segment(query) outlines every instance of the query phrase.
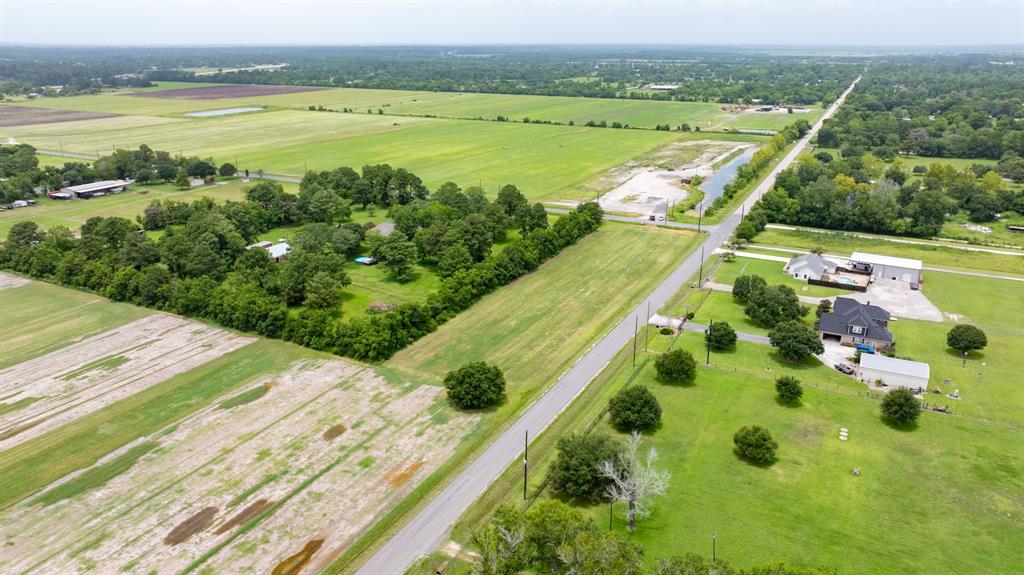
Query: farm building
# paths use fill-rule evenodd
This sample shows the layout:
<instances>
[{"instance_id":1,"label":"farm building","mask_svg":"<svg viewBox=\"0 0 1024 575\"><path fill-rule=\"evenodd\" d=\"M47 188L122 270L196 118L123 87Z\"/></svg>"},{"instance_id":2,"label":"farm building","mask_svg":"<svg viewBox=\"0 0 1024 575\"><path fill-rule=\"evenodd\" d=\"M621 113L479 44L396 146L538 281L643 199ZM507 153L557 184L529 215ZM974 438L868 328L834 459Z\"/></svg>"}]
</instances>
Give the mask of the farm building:
<instances>
[{"instance_id":1,"label":"farm building","mask_svg":"<svg viewBox=\"0 0 1024 575\"><path fill-rule=\"evenodd\" d=\"M909 283L919 283L921 279L922 261L913 259L855 252L850 257L850 268L854 270L868 273L877 279L885 279L901 281Z\"/></svg>"},{"instance_id":2,"label":"farm building","mask_svg":"<svg viewBox=\"0 0 1024 575\"><path fill-rule=\"evenodd\" d=\"M788 274L797 279L806 279L821 280L823 275L834 273L836 269L836 263L825 259L817 254L810 253L799 256L793 257L786 266L785 270Z\"/></svg>"},{"instance_id":3,"label":"farm building","mask_svg":"<svg viewBox=\"0 0 1024 575\"><path fill-rule=\"evenodd\" d=\"M886 328L891 317L890 313L882 308L868 304L863 304L851 298L836 297L833 312L823 314L820 319L818 333L823 340L839 341L843 345L853 346L864 344L880 351L890 350L894 341L893 334Z\"/></svg>"},{"instance_id":4,"label":"farm building","mask_svg":"<svg viewBox=\"0 0 1024 575\"><path fill-rule=\"evenodd\" d=\"M927 390L930 376L930 366L926 363L887 357L882 355L862 354L860 360L860 367L861 379L866 382L875 382L880 380L890 388L903 387L922 392Z\"/></svg>"},{"instance_id":5,"label":"farm building","mask_svg":"<svg viewBox=\"0 0 1024 575\"><path fill-rule=\"evenodd\" d=\"M267 250L269 256L277 261L283 260L291 248L285 239L279 239L277 244L267 241L263 241L250 244L246 246L246 250L259 249L263 249Z\"/></svg>"},{"instance_id":6,"label":"farm building","mask_svg":"<svg viewBox=\"0 0 1024 575\"><path fill-rule=\"evenodd\" d=\"M126 190L128 186L128 182L124 180L106 180L91 183L65 187L61 189L61 192L69 194L73 197L86 199L111 193L118 193Z\"/></svg>"}]
</instances>

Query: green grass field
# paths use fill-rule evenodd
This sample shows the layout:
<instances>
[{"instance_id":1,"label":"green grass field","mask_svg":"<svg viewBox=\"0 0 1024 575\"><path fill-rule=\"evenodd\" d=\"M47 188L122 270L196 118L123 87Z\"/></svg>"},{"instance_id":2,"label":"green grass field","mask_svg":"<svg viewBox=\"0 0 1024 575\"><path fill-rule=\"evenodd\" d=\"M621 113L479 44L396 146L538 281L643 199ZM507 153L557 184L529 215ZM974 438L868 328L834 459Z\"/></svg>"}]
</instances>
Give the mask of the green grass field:
<instances>
[{"instance_id":1,"label":"green grass field","mask_svg":"<svg viewBox=\"0 0 1024 575\"><path fill-rule=\"evenodd\" d=\"M759 335L767 335L770 329L757 324L747 317L742 304L737 303L729 293L713 291L707 297L696 313L693 321L707 326L711 321L717 322L726 321L735 331ZM809 310L803 321L809 325L813 324L814 318L813 310L810 305L803 304Z\"/></svg>"},{"instance_id":2,"label":"green grass field","mask_svg":"<svg viewBox=\"0 0 1024 575\"><path fill-rule=\"evenodd\" d=\"M753 244L792 248L802 250L809 250L816 246L822 247L829 253L847 256L854 251L859 251L922 260L925 267L929 266L999 273L1024 274L1024 256L1009 256L976 251L967 251L953 247L943 246L935 243L928 245L900 243L879 239L864 238L838 232L824 233L796 230L766 229L754 238ZM931 273L926 271L925 278Z\"/></svg>"},{"instance_id":3,"label":"green grass field","mask_svg":"<svg viewBox=\"0 0 1024 575\"><path fill-rule=\"evenodd\" d=\"M804 280L795 279L783 271L785 263L749 258L737 257L731 262L724 261L712 277L715 282L732 285L737 277L741 275L758 275L766 279L769 285L786 285L790 287L799 295L818 297L826 297L849 294L849 290L844 290L822 286L810 285Z\"/></svg>"},{"instance_id":4,"label":"green grass field","mask_svg":"<svg viewBox=\"0 0 1024 575\"><path fill-rule=\"evenodd\" d=\"M128 97L121 91L95 95L27 101L18 104L65 109L126 114L157 115L174 115L201 110L256 106L306 110L310 105L336 110L349 108L358 113L383 111L385 115L406 115L469 119L482 118L493 120L499 115L518 122L527 117L536 120L581 124L591 121L617 122L650 129L659 124L668 124L674 127L684 123L707 130L721 130L727 128L780 129L800 118L813 122L823 113L821 107L812 107L809 112L800 114L731 113L724 111L716 103L489 94L346 88L332 88L318 91L216 100L187 100ZM161 82L157 87L135 91L153 91L211 85L200 83Z\"/></svg>"},{"instance_id":5,"label":"green grass field","mask_svg":"<svg viewBox=\"0 0 1024 575\"><path fill-rule=\"evenodd\" d=\"M5 326L4 342L0 349L0 368L5 368L56 350L85 338L149 315L149 310L111 301L90 293L62 288L51 284L34 281L21 286L0 290L0 325Z\"/></svg>"},{"instance_id":6,"label":"green grass field","mask_svg":"<svg viewBox=\"0 0 1024 575\"><path fill-rule=\"evenodd\" d=\"M244 188L249 185L237 180L216 186L205 186L183 191L169 184L141 185L132 186L127 192L83 200L56 200L45 197L37 198L38 206L0 212L0 237L5 239L11 227L19 221L30 220L35 222L42 228L47 229L57 226L66 226L75 230L91 217L98 216L106 217L119 216L134 221L153 200L192 201L206 196L220 203L227 200L239 200L244 198ZM297 191L297 184L283 183L286 189L293 192Z\"/></svg>"},{"instance_id":7,"label":"green grass field","mask_svg":"<svg viewBox=\"0 0 1024 575\"><path fill-rule=\"evenodd\" d=\"M426 378L439 379L447 372L467 362L483 360L496 364L506 373L508 401L500 410L514 413L546 388L630 307L641 301L654 285L669 273L696 244L694 234L609 223L533 273L486 297L469 309L393 357L386 363Z\"/></svg>"}]
</instances>

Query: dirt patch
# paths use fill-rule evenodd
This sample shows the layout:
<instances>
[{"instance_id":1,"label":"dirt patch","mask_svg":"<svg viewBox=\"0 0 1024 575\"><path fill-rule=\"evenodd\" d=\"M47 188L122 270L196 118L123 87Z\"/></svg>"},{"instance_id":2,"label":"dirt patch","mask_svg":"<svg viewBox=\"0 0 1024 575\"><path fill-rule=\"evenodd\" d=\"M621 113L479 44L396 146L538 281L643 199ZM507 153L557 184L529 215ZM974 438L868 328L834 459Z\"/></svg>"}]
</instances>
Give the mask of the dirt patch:
<instances>
[{"instance_id":1,"label":"dirt patch","mask_svg":"<svg viewBox=\"0 0 1024 575\"><path fill-rule=\"evenodd\" d=\"M323 435L323 439L327 441L331 441L342 435L348 428L343 424L338 424L331 427L325 431Z\"/></svg>"},{"instance_id":2,"label":"dirt patch","mask_svg":"<svg viewBox=\"0 0 1024 575\"><path fill-rule=\"evenodd\" d=\"M13 275L4 273L0 273L0 290L12 288L27 284L31 281L30 280Z\"/></svg>"},{"instance_id":3,"label":"dirt patch","mask_svg":"<svg viewBox=\"0 0 1024 575\"><path fill-rule=\"evenodd\" d=\"M224 84L224 85L145 92L137 92L125 95L135 97L166 99L214 100L275 95L315 91L319 91L326 88L301 86L264 85Z\"/></svg>"},{"instance_id":4,"label":"dirt patch","mask_svg":"<svg viewBox=\"0 0 1024 575\"><path fill-rule=\"evenodd\" d=\"M403 486L423 465L423 461L417 461L402 468L401 464L394 467L385 475L384 480L390 488L395 489Z\"/></svg>"},{"instance_id":5,"label":"dirt patch","mask_svg":"<svg viewBox=\"0 0 1024 575\"><path fill-rule=\"evenodd\" d=\"M219 510L218 508L213 506L204 508L176 526L166 535L163 541L168 545L177 545L184 542L197 533L204 531L212 522Z\"/></svg>"},{"instance_id":6,"label":"dirt patch","mask_svg":"<svg viewBox=\"0 0 1024 575\"><path fill-rule=\"evenodd\" d=\"M101 118L114 117L119 114L52 109L40 107L9 105L0 106L0 127L41 124L58 123Z\"/></svg>"},{"instance_id":7,"label":"dirt patch","mask_svg":"<svg viewBox=\"0 0 1024 575\"><path fill-rule=\"evenodd\" d=\"M219 535L225 533L237 526L245 523L252 519L264 511L272 507L276 502L271 500L263 499L259 499L249 505L220 526L213 533Z\"/></svg>"},{"instance_id":8,"label":"dirt patch","mask_svg":"<svg viewBox=\"0 0 1024 575\"><path fill-rule=\"evenodd\" d=\"M308 542L301 551L287 558L276 566L272 571L272 575L298 575L302 569L312 558L324 543L324 539L319 539Z\"/></svg>"},{"instance_id":9,"label":"dirt patch","mask_svg":"<svg viewBox=\"0 0 1024 575\"><path fill-rule=\"evenodd\" d=\"M0 450L11 447L99 409L250 343L255 340L173 315L157 314L132 322L31 360L0 370L0 387L10 403L26 397L39 398L26 408L0 415ZM9 432L19 430L17 438Z\"/></svg>"}]
</instances>

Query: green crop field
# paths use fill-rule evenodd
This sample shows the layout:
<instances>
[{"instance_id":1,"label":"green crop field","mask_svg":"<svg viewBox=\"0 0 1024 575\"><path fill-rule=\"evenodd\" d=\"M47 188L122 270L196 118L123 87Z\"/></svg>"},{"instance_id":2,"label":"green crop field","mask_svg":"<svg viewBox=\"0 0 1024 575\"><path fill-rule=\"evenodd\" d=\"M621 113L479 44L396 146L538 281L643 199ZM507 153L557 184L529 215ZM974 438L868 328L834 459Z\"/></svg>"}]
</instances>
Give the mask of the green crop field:
<instances>
[{"instance_id":1,"label":"green crop field","mask_svg":"<svg viewBox=\"0 0 1024 575\"><path fill-rule=\"evenodd\" d=\"M508 382L508 400L503 408L516 412L549 385L629 308L638 302L683 259L696 243L694 234L619 224L605 224L601 229L565 251L533 273L488 296L437 330L394 356L387 364L427 378L439 379L447 372L467 362L483 360L494 363L504 371Z\"/></svg>"},{"instance_id":2,"label":"green crop field","mask_svg":"<svg viewBox=\"0 0 1024 575\"><path fill-rule=\"evenodd\" d=\"M591 121L619 122L633 126L651 128L660 124L668 124L674 127L684 123L707 130L738 129L781 129L797 119L806 119L812 123L823 113L821 107L811 107L808 112L795 114L772 114L755 112L733 113L722 110L721 105L713 103L518 95L344 88L331 88L315 91L215 100L161 99L126 96L122 91L93 95L27 101L18 104L64 109L125 114L172 115L203 110L255 106L306 110L310 106L321 106L333 110L351 109L355 112L391 115L435 116L441 118L481 118L492 120L500 115L517 122L525 119L581 124ZM213 85L202 83L160 82L158 87L134 91L159 91L170 89L199 87Z\"/></svg>"},{"instance_id":3,"label":"green crop field","mask_svg":"<svg viewBox=\"0 0 1024 575\"><path fill-rule=\"evenodd\" d=\"M140 185L132 186L127 192L98 197L86 200L56 200L45 197L36 198L39 205L0 212L0 237L5 239L11 227L19 221L32 220L45 229L63 225L75 230L92 217L99 216L106 217L119 216L134 221L153 200L191 201L205 197L213 199L219 203L228 200L241 200L244 196L244 188L248 185L236 180L223 185L205 186L183 191L169 184ZM288 191L296 191L298 185L283 183Z\"/></svg>"},{"instance_id":4,"label":"green crop field","mask_svg":"<svg viewBox=\"0 0 1024 575\"><path fill-rule=\"evenodd\" d=\"M149 310L125 304L112 302L94 294L63 288L46 283L34 281L21 286L0 290L0 325L5 326L4 342L0 349L0 369L40 356L88 337L130 322L150 314Z\"/></svg>"}]
</instances>

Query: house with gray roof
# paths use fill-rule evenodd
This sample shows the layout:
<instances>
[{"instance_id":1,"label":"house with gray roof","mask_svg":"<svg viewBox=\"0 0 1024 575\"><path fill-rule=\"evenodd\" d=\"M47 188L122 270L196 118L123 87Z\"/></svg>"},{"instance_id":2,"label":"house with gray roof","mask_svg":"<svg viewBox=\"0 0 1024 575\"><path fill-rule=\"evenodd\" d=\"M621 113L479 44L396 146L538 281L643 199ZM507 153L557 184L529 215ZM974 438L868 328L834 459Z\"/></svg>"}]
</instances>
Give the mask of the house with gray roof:
<instances>
[{"instance_id":1,"label":"house with gray roof","mask_svg":"<svg viewBox=\"0 0 1024 575\"><path fill-rule=\"evenodd\" d=\"M835 273L836 269L836 263L826 259L815 253L810 253L794 257L789 261L785 268L786 273L797 279L804 279L821 280L823 275Z\"/></svg>"},{"instance_id":2,"label":"house with gray roof","mask_svg":"<svg viewBox=\"0 0 1024 575\"><path fill-rule=\"evenodd\" d=\"M891 317L889 312L880 307L861 303L851 298L837 297L832 312L821 315L818 329L819 335L823 340L839 341L842 345L855 346L860 343L870 346L877 351L888 351L894 343L893 334L886 328Z\"/></svg>"}]
</instances>

